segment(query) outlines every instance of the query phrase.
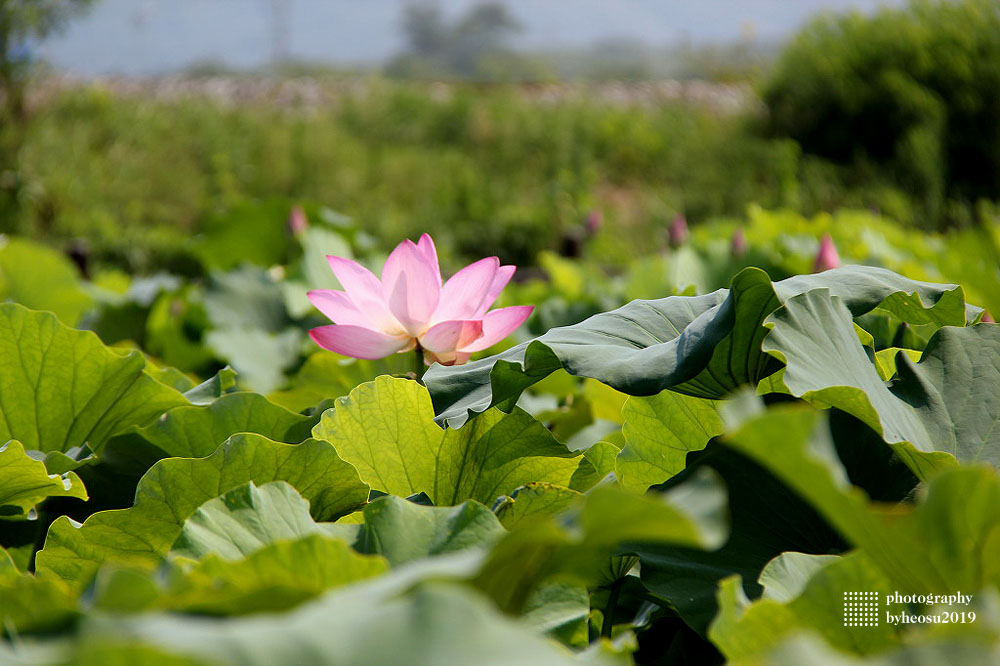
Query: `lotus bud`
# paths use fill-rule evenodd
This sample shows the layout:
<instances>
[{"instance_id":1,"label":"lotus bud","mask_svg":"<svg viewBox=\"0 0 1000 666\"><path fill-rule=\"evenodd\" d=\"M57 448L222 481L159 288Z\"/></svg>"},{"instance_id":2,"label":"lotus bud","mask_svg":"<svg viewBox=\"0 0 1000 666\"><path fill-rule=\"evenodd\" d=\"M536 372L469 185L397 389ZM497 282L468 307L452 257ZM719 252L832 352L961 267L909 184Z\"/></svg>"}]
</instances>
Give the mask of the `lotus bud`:
<instances>
[{"instance_id":1,"label":"lotus bud","mask_svg":"<svg viewBox=\"0 0 1000 666\"><path fill-rule=\"evenodd\" d=\"M814 267L814 272L820 272L839 267L840 265L840 259L832 238L829 234L825 234L820 244L820 247L815 260Z\"/></svg>"},{"instance_id":2,"label":"lotus bud","mask_svg":"<svg viewBox=\"0 0 1000 666\"><path fill-rule=\"evenodd\" d=\"M291 234L296 236L304 232L308 227L308 221L305 213L301 206L294 206L290 213L286 224L288 230Z\"/></svg>"},{"instance_id":3,"label":"lotus bud","mask_svg":"<svg viewBox=\"0 0 1000 666\"><path fill-rule=\"evenodd\" d=\"M586 217L585 222L585 226L586 230L589 235L594 235L603 227L603 217L601 211L597 210L591 210Z\"/></svg>"},{"instance_id":4,"label":"lotus bud","mask_svg":"<svg viewBox=\"0 0 1000 666\"><path fill-rule=\"evenodd\" d=\"M738 228L732 235L731 244L731 256L738 258L742 257L746 254L747 248L747 243L745 234L742 228Z\"/></svg>"},{"instance_id":5,"label":"lotus bud","mask_svg":"<svg viewBox=\"0 0 1000 666\"><path fill-rule=\"evenodd\" d=\"M678 214L674 219L669 228L669 240L671 247L676 248L686 243L688 239L689 231L684 214Z\"/></svg>"}]
</instances>

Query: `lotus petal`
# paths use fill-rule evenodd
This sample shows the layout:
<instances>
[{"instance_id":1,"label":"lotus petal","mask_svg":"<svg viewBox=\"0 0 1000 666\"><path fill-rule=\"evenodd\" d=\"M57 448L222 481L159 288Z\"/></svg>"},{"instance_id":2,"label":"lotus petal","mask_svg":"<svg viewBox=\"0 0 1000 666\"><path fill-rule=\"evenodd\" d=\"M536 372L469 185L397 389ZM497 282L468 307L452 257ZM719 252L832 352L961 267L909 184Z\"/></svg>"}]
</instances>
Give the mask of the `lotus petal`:
<instances>
[{"instance_id":1,"label":"lotus petal","mask_svg":"<svg viewBox=\"0 0 1000 666\"><path fill-rule=\"evenodd\" d=\"M411 336L417 337L425 331L438 304L441 290L438 266L428 263L426 254L411 241L407 240L396 247L386 261L382 274L382 292L384 299L393 315Z\"/></svg>"},{"instance_id":2,"label":"lotus petal","mask_svg":"<svg viewBox=\"0 0 1000 666\"><path fill-rule=\"evenodd\" d=\"M524 322L532 312L535 306L514 306L490 311L483 317L483 332L482 337L459 349L464 352L474 352L483 350L502 340Z\"/></svg>"},{"instance_id":3,"label":"lotus petal","mask_svg":"<svg viewBox=\"0 0 1000 666\"><path fill-rule=\"evenodd\" d=\"M396 352L404 350L412 344L412 338L406 335L394 336L360 326L348 325L329 325L310 329L309 334L316 343L325 349L356 358L373 360L382 358Z\"/></svg>"},{"instance_id":4,"label":"lotus petal","mask_svg":"<svg viewBox=\"0 0 1000 666\"><path fill-rule=\"evenodd\" d=\"M354 261L340 257L327 255L328 262L335 275L354 304L379 329L391 335L403 333L403 328L390 311L382 295L382 286L377 277L366 268Z\"/></svg>"},{"instance_id":5,"label":"lotus petal","mask_svg":"<svg viewBox=\"0 0 1000 666\"><path fill-rule=\"evenodd\" d=\"M452 352L473 343L483 335L483 320L476 320L452 320L439 323L431 327L420 339L420 343L423 348L433 352Z\"/></svg>"},{"instance_id":6,"label":"lotus petal","mask_svg":"<svg viewBox=\"0 0 1000 666\"><path fill-rule=\"evenodd\" d=\"M434 315L435 321L462 320L480 316L489 307L483 308L482 304L487 297L499 268L499 260L495 257L489 257L472 263L457 272L443 285L439 306Z\"/></svg>"}]
</instances>

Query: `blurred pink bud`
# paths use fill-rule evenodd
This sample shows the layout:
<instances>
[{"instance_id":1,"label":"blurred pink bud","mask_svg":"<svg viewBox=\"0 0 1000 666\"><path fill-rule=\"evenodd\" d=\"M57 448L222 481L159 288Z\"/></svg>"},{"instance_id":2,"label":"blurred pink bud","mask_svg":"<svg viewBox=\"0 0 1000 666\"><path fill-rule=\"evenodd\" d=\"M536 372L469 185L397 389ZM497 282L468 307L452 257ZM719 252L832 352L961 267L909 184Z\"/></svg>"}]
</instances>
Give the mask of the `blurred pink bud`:
<instances>
[{"instance_id":1,"label":"blurred pink bud","mask_svg":"<svg viewBox=\"0 0 1000 666\"><path fill-rule=\"evenodd\" d=\"M984 311L983 317L982 317L981 321L987 323L996 323L996 320L992 316L989 311Z\"/></svg>"},{"instance_id":2,"label":"blurred pink bud","mask_svg":"<svg viewBox=\"0 0 1000 666\"><path fill-rule=\"evenodd\" d=\"M747 243L745 234L742 228L737 228L735 232L733 233L731 241L731 255L738 258L745 255L747 248Z\"/></svg>"},{"instance_id":3,"label":"blurred pink bud","mask_svg":"<svg viewBox=\"0 0 1000 666\"><path fill-rule=\"evenodd\" d=\"M600 210L591 210L588 214L585 220L585 228L590 235L596 234L603 226L603 216Z\"/></svg>"},{"instance_id":4,"label":"blurred pink bud","mask_svg":"<svg viewBox=\"0 0 1000 666\"><path fill-rule=\"evenodd\" d=\"M840 259L832 238L829 234L825 234L821 241L820 247L815 260L814 267L814 272L820 272L834 268L840 267Z\"/></svg>"},{"instance_id":5,"label":"blurred pink bud","mask_svg":"<svg viewBox=\"0 0 1000 666\"><path fill-rule=\"evenodd\" d=\"M292 235L297 235L302 233L309 227L307 217L303 209L299 206L294 206L289 215L287 222L287 229Z\"/></svg>"},{"instance_id":6,"label":"blurred pink bud","mask_svg":"<svg viewBox=\"0 0 1000 666\"><path fill-rule=\"evenodd\" d=\"M674 219L669 229L669 241L671 246L676 248L686 243L689 235L689 231L684 214L678 214Z\"/></svg>"},{"instance_id":7,"label":"blurred pink bud","mask_svg":"<svg viewBox=\"0 0 1000 666\"><path fill-rule=\"evenodd\" d=\"M344 290L315 290L308 293L311 303L335 323L310 330L311 338L323 348L354 358L375 359L421 347L428 365L436 361L444 365L462 364L469 360L471 353L483 350L502 340L525 321L533 310L533 306L515 306L488 311L517 269L513 266L502 266L496 257L485 258L461 269L443 285L435 246L429 235L423 234L417 244L405 239L390 255L382 270L381 280L357 262L331 255L326 258Z\"/></svg>"}]
</instances>

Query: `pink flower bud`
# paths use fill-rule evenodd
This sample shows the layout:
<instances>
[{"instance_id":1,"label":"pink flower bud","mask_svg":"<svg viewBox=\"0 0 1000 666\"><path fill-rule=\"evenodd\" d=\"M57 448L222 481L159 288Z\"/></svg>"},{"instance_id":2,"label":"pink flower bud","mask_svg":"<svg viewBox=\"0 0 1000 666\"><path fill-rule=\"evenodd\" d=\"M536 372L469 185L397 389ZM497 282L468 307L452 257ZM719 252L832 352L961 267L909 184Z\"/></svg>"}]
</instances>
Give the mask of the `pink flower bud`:
<instances>
[{"instance_id":1,"label":"pink flower bud","mask_svg":"<svg viewBox=\"0 0 1000 666\"><path fill-rule=\"evenodd\" d=\"M738 258L744 256L747 250L747 243L745 234L742 228L737 228L735 232L733 233L731 241L731 256Z\"/></svg>"},{"instance_id":2,"label":"pink flower bud","mask_svg":"<svg viewBox=\"0 0 1000 666\"><path fill-rule=\"evenodd\" d=\"M603 226L603 217L601 211L597 210L591 210L586 217L585 222L585 228L590 235L596 234Z\"/></svg>"},{"instance_id":3,"label":"pink flower bud","mask_svg":"<svg viewBox=\"0 0 1000 666\"><path fill-rule=\"evenodd\" d=\"M671 246L677 248L688 241L689 231L684 214L678 214L674 219L669 229L669 241Z\"/></svg>"},{"instance_id":4,"label":"pink flower bud","mask_svg":"<svg viewBox=\"0 0 1000 666\"><path fill-rule=\"evenodd\" d=\"M299 206L294 206L289 215L286 225L289 232L294 235L298 235L304 232L309 227L307 217L303 209Z\"/></svg>"},{"instance_id":5,"label":"pink flower bud","mask_svg":"<svg viewBox=\"0 0 1000 666\"><path fill-rule=\"evenodd\" d=\"M834 268L840 267L840 259L832 238L829 234L825 234L821 241L819 250L816 257L814 265L814 272L820 272Z\"/></svg>"},{"instance_id":6,"label":"pink flower bud","mask_svg":"<svg viewBox=\"0 0 1000 666\"><path fill-rule=\"evenodd\" d=\"M996 320L992 316L989 311L984 311L983 316L980 322L991 323L996 323Z\"/></svg>"}]
</instances>

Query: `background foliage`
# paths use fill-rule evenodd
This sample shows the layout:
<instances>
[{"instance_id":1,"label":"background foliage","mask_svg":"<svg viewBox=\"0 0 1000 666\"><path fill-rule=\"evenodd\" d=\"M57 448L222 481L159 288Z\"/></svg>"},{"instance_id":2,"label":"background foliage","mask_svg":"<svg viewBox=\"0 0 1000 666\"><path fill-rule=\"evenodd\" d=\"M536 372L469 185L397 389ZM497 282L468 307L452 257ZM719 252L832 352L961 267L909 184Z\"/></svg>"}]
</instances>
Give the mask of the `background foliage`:
<instances>
[{"instance_id":1,"label":"background foliage","mask_svg":"<svg viewBox=\"0 0 1000 666\"><path fill-rule=\"evenodd\" d=\"M990 90L998 64L995 7L973 0L818 22L793 43L765 87L764 105L662 100L645 89L425 82L419 77L494 78L498 61L536 64L507 49L511 17L477 8L452 25L431 12L410 12L411 49L394 63L396 78L332 78L303 87L254 79L186 80L166 98L145 99L121 85L40 88L21 122L4 124L0 225L0 663L583 663L608 664L995 663L1000 653L997 505L1000 499L1000 331L1000 229L991 182ZM326 322L304 296L309 289L338 288L323 255L350 257L378 272L388 249L427 230L436 239L445 273L491 252L520 268L496 305L535 304L526 326L466 366L431 368L418 383L407 355L362 362L317 349L306 332ZM972 594L976 622L856 628L844 625L843 594ZM823 236L835 242L844 267L812 275ZM912 603L909 613L955 611ZM831 133L810 126L819 109ZM281 104L253 93L277 89Z\"/></svg>"},{"instance_id":2,"label":"background foliage","mask_svg":"<svg viewBox=\"0 0 1000 666\"><path fill-rule=\"evenodd\" d=\"M870 18L859 14L820 17L793 40L764 84L763 98L769 110L767 125L773 135L793 138L804 151L853 168L858 177L880 174L913 194L923 226L967 223L970 203L1000 198L1000 97L1000 6L989 0L964 0L957 2L914 0L902 9L884 9Z\"/></svg>"}]
</instances>

